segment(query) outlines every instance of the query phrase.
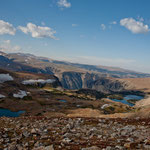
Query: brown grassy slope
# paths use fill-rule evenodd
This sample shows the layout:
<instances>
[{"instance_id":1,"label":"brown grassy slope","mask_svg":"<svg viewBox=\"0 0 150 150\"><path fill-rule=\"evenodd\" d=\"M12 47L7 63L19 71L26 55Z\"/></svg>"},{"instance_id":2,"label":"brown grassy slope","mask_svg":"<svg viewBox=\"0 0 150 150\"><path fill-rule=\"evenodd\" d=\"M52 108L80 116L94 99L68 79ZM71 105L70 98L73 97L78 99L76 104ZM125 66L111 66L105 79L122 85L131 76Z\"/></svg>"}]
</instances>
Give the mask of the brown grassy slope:
<instances>
[{"instance_id":1,"label":"brown grassy slope","mask_svg":"<svg viewBox=\"0 0 150 150\"><path fill-rule=\"evenodd\" d=\"M23 79L28 80L33 79L31 80L44 79L55 79L57 78L53 75L41 74L34 73L22 72L16 72L17 75L19 79Z\"/></svg>"},{"instance_id":2,"label":"brown grassy slope","mask_svg":"<svg viewBox=\"0 0 150 150\"><path fill-rule=\"evenodd\" d=\"M126 79L119 79L120 81L125 82L128 86L127 87L128 89L139 90L143 91L147 93L148 92L150 92L150 78L128 78Z\"/></svg>"}]
</instances>

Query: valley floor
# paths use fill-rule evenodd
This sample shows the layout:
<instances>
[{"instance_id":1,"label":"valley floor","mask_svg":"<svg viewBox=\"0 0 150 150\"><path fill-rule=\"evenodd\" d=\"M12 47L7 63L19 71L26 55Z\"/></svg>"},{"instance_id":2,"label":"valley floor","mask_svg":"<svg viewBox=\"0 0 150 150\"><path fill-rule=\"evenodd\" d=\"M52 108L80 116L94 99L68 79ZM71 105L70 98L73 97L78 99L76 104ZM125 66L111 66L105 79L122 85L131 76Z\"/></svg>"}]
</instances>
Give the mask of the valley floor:
<instances>
[{"instance_id":1,"label":"valley floor","mask_svg":"<svg viewBox=\"0 0 150 150\"><path fill-rule=\"evenodd\" d=\"M150 119L138 119L140 118L132 119L119 119L87 118L67 118L63 117L59 118L35 117L21 117L17 118L0 118L0 149L21 150L28 150L32 149L37 150L94 150L119 150L134 149L134 150L138 149L143 150L150 149Z\"/></svg>"}]
</instances>

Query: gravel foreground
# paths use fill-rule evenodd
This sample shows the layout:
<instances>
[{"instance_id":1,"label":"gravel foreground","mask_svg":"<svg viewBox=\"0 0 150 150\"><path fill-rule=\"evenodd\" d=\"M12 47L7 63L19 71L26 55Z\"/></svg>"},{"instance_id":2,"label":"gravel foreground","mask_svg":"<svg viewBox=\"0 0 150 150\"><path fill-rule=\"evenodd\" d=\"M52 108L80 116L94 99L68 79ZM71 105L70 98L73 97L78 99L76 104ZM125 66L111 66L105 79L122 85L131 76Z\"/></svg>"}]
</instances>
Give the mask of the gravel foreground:
<instances>
[{"instance_id":1,"label":"gravel foreground","mask_svg":"<svg viewBox=\"0 0 150 150\"><path fill-rule=\"evenodd\" d=\"M8 118L2 117L0 120L0 149L5 150L32 150L30 149L37 150L118 150L123 150L130 149L137 150L135 149L146 150L150 150L150 119L138 119L140 118L132 119L111 119L89 118L56 118L34 117L30 117Z\"/></svg>"}]
</instances>

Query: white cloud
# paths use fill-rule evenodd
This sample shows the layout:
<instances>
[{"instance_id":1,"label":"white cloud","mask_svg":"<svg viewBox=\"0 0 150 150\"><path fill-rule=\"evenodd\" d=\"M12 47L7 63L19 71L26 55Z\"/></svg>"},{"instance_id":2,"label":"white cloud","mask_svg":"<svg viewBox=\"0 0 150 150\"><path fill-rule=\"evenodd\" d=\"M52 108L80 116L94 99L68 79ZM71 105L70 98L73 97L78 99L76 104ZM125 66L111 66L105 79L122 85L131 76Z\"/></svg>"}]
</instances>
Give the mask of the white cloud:
<instances>
[{"instance_id":1,"label":"white cloud","mask_svg":"<svg viewBox=\"0 0 150 150\"><path fill-rule=\"evenodd\" d=\"M77 27L79 25L77 24L72 24L72 27Z\"/></svg>"},{"instance_id":2,"label":"white cloud","mask_svg":"<svg viewBox=\"0 0 150 150\"><path fill-rule=\"evenodd\" d=\"M0 44L0 51L7 52L20 52L21 51L21 47L17 45L12 45L10 40L5 40L7 41L1 41Z\"/></svg>"},{"instance_id":3,"label":"white cloud","mask_svg":"<svg viewBox=\"0 0 150 150\"><path fill-rule=\"evenodd\" d=\"M8 44L12 43L11 42L10 40L6 40L4 41L3 42L3 43Z\"/></svg>"},{"instance_id":4,"label":"white cloud","mask_svg":"<svg viewBox=\"0 0 150 150\"><path fill-rule=\"evenodd\" d=\"M66 8L67 8L71 7L71 3L66 0L59 0L57 3L59 7Z\"/></svg>"},{"instance_id":5,"label":"white cloud","mask_svg":"<svg viewBox=\"0 0 150 150\"><path fill-rule=\"evenodd\" d=\"M106 26L103 24L101 24L101 29L104 30L106 29Z\"/></svg>"},{"instance_id":6,"label":"white cloud","mask_svg":"<svg viewBox=\"0 0 150 150\"><path fill-rule=\"evenodd\" d=\"M16 31L16 30L13 26L13 25L9 23L2 20L0 20L0 35L8 34L13 35L15 35Z\"/></svg>"},{"instance_id":7,"label":"white cloud","mask_svg":"<svg viewBox=\"0 0 150 150\"><path fill-rule=\"evenodd\" d=\"M115 21L114 21L109 24L115 25L118 23Z\"/></svg>"},{"instance_id":8,"label":"white cloud","mask_svg":"<svg viewBox=\"0 0 150 150\"><path fill-rule=\"evenodd\" d=\"M135 19L131 18L125 18L121 20L120 21L120 25L123 26L129 30L133 33L135 34L139 34L148 33L149 31L149 26L148 25L144 25L142 21L136 21Z\"/></svg>"},{"instance_id":9,"label":"white cloud","mask_svg":"<svg viewBox=\"0 0 150 150\"><path fill-rule=\"evenodd\" d=\"M36 24L28 23L26 27L20 26L17 28L19 29L26 34L32 34L30 35L34 38L51 38L57 40L57 38L53 35L57 32L49 27L44 27L38 26L34 25Z\"/></svg>"},{"instance_id":10,"label":"white cloud","mask_svg":"<svg viewBox=\"0 0 150 150\"><path fill-rule=\"evenodd\" d=\"M129 59L125 59L117 58L119 59L115 58L117 59L107 58L101 58L93 56L79 56L75 58L81 59L84 63L92 62L93 60L93 64L108 64L106 65L110 64L108 65L112 64L116 64L114 65L119 64L128 64L136 62L134 61L136 60Z\"/></svg>"},{"instance_id":11,"label":"white cloud","mask_svg":"<svg viewBox=\"0 0 150 150\"><path fill-rule=\"evenodd\" d=\"M129 68L133 66L133 65L137 63L136 60L132 59L118 58L105 58L94 56L60 56L62 57L56 56L54 59L62 60L67 61L74 63L88 64L93 65L98 65L109 66L116 67ZM134 69L133 67L132 69Z\"/></svg>"}]
</instances>

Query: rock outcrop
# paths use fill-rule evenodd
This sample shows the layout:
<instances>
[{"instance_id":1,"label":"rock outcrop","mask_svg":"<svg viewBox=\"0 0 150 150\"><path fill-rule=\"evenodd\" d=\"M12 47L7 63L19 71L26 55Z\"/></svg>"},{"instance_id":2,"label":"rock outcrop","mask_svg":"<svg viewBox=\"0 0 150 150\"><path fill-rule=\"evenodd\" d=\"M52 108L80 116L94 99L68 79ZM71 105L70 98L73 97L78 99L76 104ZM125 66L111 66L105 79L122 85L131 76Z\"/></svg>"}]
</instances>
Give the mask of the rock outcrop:
<instances>
[{"instance_id":1,"label":"rock outcrop","mask_svg":"<svg viewBox=\"0 0 150 150\"><path fill-rule=\"evenodd\" d=\"M123 90L125 89L125 85L124 83L119 81L116 79L109 78L103 77L100 76L100 75L92 73L91 74L89 73L71 72L63 72L60 80L61 82L63 87L67 89L72 89L72 90L85 88L86 89L91 89L106 93L114 92L118 92Z\"/></svg>"}]
</instances>

